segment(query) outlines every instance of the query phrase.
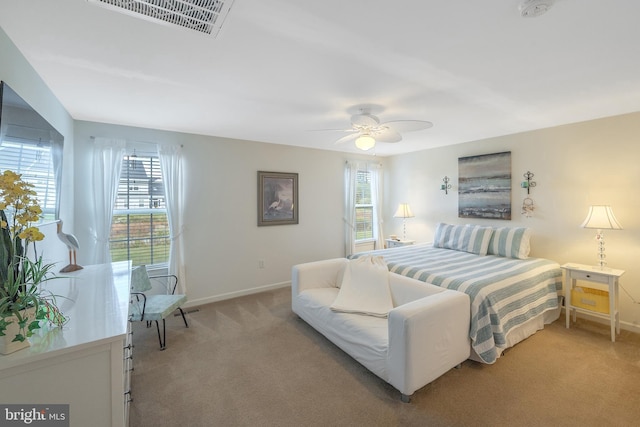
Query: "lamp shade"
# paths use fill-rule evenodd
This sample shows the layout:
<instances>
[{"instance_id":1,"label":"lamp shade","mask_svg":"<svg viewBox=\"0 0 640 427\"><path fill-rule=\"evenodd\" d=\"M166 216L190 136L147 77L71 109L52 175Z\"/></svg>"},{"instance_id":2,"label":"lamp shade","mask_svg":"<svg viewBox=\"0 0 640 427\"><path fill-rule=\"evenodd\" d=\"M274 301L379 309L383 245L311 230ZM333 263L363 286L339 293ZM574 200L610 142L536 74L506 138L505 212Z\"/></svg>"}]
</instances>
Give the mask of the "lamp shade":
<instances>
[{"instance_id":1,"label":"lamp shade","mask_svg":"<svg viewBox=\"0 0 640 427\"><path fill-rule=\"evenodd\" d=\"M376 142L374 138L371 136L367 134L363 134L356 139L355 142L356 147L364 151L366 151L374 147Z\"/></svg>"},{"instance_id":2,"label":"lamp shade","mask_svg":"<svg viewBox=\"0 0 640 427\"><path fill-rule=\"evenodd\" d=\"M395 218L413 218L414 216L408 203L403 203L398 206L398 207L394 215Z\"/></svg>"},{"instance_id":3,"label":"lamp shade","mask_svg":"<svg viewBox=\"0 0 640 427\"><path fill-rule=\"evenodd\" d=\"M584 228L601 229L623 229L623 228L614 216L611 206L605 205L592 205L589 209L587 216L581 226Z\"/></svg>"}]
</instances>

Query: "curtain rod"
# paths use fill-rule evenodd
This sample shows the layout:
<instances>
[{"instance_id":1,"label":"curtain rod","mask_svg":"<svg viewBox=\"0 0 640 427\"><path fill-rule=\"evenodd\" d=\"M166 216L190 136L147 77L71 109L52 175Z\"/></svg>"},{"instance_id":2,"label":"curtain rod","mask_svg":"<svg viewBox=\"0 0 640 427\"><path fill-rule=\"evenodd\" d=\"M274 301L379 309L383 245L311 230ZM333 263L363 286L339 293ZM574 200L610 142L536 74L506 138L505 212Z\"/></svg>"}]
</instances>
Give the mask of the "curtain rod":
<instances>
[{"instance_id":1,"label":"curtain rod","mask_svg":"<svg viewBox=\"0 0 640 427\"><path fill-rule=\"evenodd\" d=\"M127 143L142 144L146 144L158 146L158 145L162 145L161 143L148 141L144 141L132 139L121 138L119 139L124 139ZM94 136L90 136L91 141L96 139L96 137ZM178 145L183 148L184 147L183 143Z\"/></svg>"},{"instance_id":2,"label":"curtain rod","mask_svg":"<svg viewBox=\"0 0 640 427\"><path fill-rule=\"evenodd\" d=\"M124 138L114 138L117 139L121 139L127 142L128 143L136 143L154 145L158 145L158 143L157 142L145 141L132 139ZM94 136L90 136L90 139L94 140L97 138Z\"/></svg>"}]
</instances>

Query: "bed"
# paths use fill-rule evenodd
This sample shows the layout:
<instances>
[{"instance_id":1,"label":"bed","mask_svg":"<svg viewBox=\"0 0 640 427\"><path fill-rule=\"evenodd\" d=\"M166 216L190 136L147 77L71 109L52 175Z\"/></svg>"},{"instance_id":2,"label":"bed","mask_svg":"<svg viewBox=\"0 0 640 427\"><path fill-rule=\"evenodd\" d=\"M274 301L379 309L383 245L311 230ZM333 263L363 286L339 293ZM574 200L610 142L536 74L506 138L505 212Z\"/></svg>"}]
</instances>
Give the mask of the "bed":
<instances>
[{"instance_id":1,"label":"bed","mask_svg":"<svg viewBox=\"0 0 640 427\"><path fill-rule=\"evenodd\" d=\"M351 259L366 255L382 255L390 271L443 287L463 292L471 297L471 314L470 337L475 360L489 364L495 363L504 350L518 343L558 318L559 314L558 293L562 288L562 271L557 263L543 258L529 258L529 230L522 228L498 228L471 226L450 226L438 224L433 242L354 254Z\"/></svg>"}]
</instances>

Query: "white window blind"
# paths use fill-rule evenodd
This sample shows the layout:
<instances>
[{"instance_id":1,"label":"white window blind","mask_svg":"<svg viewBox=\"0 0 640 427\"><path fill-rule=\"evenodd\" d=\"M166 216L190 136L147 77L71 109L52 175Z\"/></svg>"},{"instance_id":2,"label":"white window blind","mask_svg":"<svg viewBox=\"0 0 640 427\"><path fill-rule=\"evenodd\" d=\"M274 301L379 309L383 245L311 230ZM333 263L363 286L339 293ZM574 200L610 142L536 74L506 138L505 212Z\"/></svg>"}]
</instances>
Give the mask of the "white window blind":
<instances>
[{"instance_id":1,"label":"white window blind","mask_svg":"<svg viewBox=\"0 0 640 427\"><path fill-rule=\"evenodd\" d=\"M372 177L370 171L362 170L358 170L356 176L355 216L356 241L370 239L374 239L374 208L372 196Z\"/></svg>"},{"instance_id":2,"label":"white window blind","mask_svg":"<svg viewBox=\"0 0 640 427\"><path fill-rule=\"evenodd\" d=\"M132 260L132 265L156 265L168 263L170 244L170 234L166 210L164 188L159 158L153 153L138 153L134 151L124 157L113 217L110 239L110 250L113 261Z\"/></svg>"},{"instance_id":3,"label":"white window blind","mask_svg":"<svg viewBox=\"0 0 640 427\"><path fill-rule=\"evenodd\" d=\"M30 137L28 132L24 132L19 136L12 136L9 132L3 136L0 142L0 171L11 170L22 175L23 180L33 185L36 192L38 202L43 211L41 221L50 221L55 219L56 197L56 184L52 156L52 148L50 142L41 142L41 138L37 134L39 130L34 129Z\"/></svg>"}]
</instances>

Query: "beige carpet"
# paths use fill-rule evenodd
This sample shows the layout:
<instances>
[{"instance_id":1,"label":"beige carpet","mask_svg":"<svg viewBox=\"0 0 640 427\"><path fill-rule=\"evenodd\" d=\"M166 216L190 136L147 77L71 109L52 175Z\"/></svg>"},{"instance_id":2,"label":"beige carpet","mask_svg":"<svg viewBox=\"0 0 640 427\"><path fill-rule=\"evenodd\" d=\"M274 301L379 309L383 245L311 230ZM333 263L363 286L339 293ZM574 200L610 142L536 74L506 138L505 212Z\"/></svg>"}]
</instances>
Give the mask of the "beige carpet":
<instances>
[{"instance_id":1,"label":"beige carpet","mask_svg":"<svg viewBox=\"0 0 640 427\"><path fill-rule=\"evenodd\" d=\"M610 343L608 327L579 319L571 329L564 328L563 318L508 351L492 366L469 361L416 392L410 404L402 403L398 392L349 357L293 314L290 309L290 290L286 288L208 305L189 315L190 328L186 329L179 316L167 320L167 350L159 351L155 328L147 329L139 323L134 326L133 403L131 409L130 426L511 426L640 426L640 336L623 331L616 343Z\"/></svg>"}]
</instances>

